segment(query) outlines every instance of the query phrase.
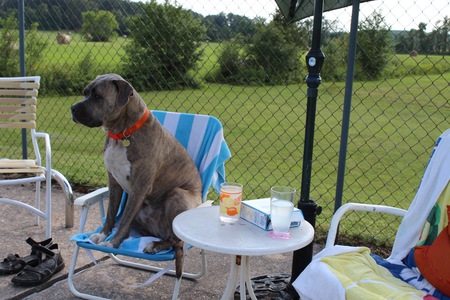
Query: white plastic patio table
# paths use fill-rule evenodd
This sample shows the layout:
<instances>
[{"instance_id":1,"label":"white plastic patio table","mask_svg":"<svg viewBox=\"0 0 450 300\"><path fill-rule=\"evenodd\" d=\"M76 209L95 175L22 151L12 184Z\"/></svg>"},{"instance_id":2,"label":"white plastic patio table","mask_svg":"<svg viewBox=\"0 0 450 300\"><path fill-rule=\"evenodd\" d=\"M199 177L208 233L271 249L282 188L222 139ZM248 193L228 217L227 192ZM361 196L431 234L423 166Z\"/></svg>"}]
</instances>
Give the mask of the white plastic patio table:
<instances>
[{"instance_id":1,"label":"white plastic patio table","mask_svg":"<svg viewBox=\"0 0 450 300\"><path fill-rule=\"evenodd\" d=\"M271 238L268 232L242 219L234 224L221 223L219 217L219 206L212 206L208 207L201 207L189 210L178 215L173 222L173 229L176 235L182 240L194 246L202 249L231 255L231 269L226 288L221 300L233 299L235 288L240 277L240 299L246 299L245 286L251 298L257 300L250 281L249 262L249 256L267 255L290 252L304 247L310 244L313 239L314 233L313 227L306 221L302 221L300 227L290 229L291 237L287 240Z\"/></svg>"}]
</instances>

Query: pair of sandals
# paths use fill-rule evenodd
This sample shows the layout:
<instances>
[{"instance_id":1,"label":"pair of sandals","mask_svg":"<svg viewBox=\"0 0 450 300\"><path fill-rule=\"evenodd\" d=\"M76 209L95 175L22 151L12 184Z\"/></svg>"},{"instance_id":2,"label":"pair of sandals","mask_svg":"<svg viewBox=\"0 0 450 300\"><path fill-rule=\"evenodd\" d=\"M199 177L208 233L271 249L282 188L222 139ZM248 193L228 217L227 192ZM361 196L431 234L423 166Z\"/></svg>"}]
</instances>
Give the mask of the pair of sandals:
<instances>
[{"instance_id":1,"label":"pair of sandals","mask_svg":"<svg viewBox=\"0 0 450 300\"><path fill-rule=\"evenodd\" d=\"M55 274L62 270L65 265L59 249L58 244L53 244L52 238L39 242L34 241L31 237L25 241L31 246L31 253L27 256L21 257L17 254L9 254L0 264L0 275L9 275L19 273L10 280L15 284L23 286L34 286L39 285L47 281Z\"/></svg>"}]
</instances>

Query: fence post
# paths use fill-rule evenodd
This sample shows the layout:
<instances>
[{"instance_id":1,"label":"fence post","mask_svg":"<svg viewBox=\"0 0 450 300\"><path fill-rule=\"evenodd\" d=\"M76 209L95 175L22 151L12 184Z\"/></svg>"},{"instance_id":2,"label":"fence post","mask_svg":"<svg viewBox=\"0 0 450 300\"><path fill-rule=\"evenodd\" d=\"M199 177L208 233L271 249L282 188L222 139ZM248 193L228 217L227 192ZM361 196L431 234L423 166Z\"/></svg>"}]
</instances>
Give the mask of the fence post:
<instances>
[{"instance_id":1,"label":"fence post","mask_svg":"<svg viewBox=\"0 0 450 300\"><path fill-rule=\"evenodd\" d=\"M18 11L19 43L19 47L20 69L20 76L26 76L25 59L25 28L24 5L24 0L19 0L18 7ZM21 129L22 145L22 155L23 159L27 159L27 134L26 129Z\"/></svg>"}]
</instances>

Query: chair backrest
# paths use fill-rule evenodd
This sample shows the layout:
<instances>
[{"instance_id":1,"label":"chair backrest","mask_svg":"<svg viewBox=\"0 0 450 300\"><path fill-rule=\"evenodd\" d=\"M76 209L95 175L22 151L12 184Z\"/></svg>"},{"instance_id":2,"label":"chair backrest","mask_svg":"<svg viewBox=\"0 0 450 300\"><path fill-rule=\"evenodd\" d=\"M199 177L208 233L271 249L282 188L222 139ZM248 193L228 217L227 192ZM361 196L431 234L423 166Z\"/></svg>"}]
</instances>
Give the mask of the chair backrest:
<instances>
[{"instance_id":1,"label":"chair backrest","mask_svg":"<svg viewBox=\"0 0 450 300\"><path fill-rule=\"evenodd\" d=\"M224 163L231 155L223 136L223 130L222 125L218 119L212 116L195 114L161 111L152 111L153 114L168 131L185 147L192 158L199 171L202 181L203 188L202 193L202 200L205 201L210 187L214 187L218 193L220 189L220 184L225 180L225 172Z\"/></svg>"},{"instance_id":2,"label":"chair backrest","mask_svg":"<svg viewBox=\"0 0 450 300\"><path fill-rule=\"evenodd\" d=\"M35 119L36 121L36 108L40 77L38 76L31 77L20 77L0 78L0 128L29 128L34 129L36 126Z\"/></svg>"}]
</instances>

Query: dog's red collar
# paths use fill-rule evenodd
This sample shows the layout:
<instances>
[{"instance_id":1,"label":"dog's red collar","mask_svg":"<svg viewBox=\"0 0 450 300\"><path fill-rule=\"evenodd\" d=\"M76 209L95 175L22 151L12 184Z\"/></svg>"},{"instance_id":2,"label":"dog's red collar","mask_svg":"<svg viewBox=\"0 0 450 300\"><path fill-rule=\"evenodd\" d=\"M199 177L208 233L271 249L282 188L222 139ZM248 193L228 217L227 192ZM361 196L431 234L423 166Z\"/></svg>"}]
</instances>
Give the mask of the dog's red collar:
<instances>
[{"instance_id":1,"label":"dog's red collar","mask_svg":"<svg viewBox=\"0 0 450 300\"><path fill-rule=\"evenodd\" d=\"M147 108L144 114L141 118L141 119L137 121L134 125L127 129L122 132L120 132L117 134L111 133L113 132L108 131L108 135L112 138L116 140L123 140L128 138L131 134L139 129L147 120L149 116L149 112L148 108Z\"/></svg>"}]
</instances>

